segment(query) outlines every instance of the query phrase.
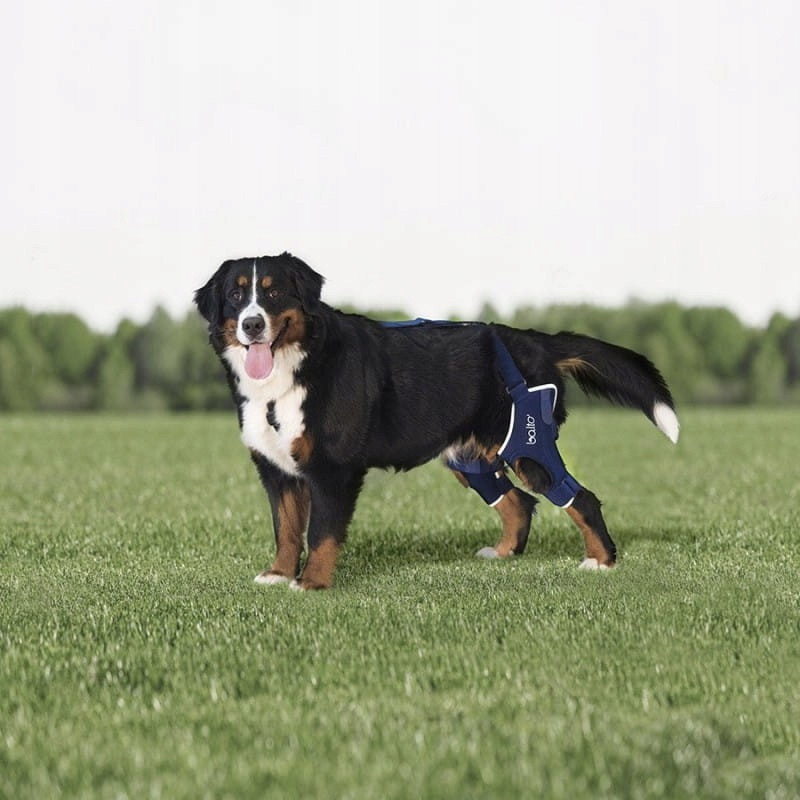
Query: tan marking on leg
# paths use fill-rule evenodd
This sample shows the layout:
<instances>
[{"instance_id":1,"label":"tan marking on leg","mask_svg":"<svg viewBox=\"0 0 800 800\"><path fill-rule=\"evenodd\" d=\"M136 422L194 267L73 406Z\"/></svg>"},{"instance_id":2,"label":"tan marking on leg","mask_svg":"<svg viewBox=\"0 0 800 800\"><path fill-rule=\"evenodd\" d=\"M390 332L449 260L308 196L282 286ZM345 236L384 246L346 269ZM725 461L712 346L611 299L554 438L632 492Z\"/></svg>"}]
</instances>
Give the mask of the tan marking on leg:
<instances>
[{"instance_id":1,"label":"tan marking on leg","mask_svg":"<svg viewBox=\"0 0 800 800\"><path fill-rule=\"evenodd\" d=\"M291 446L291 454L293 459L301 466L306 466L310 460L313 450L313 437L307 432L305 432L294 439Z\"/></svg>"},{"instance_id":2,"label":"tan marking on leg","mask_svg":"<svg viewBox=\"0 0 800 800\"><path fill-rule=\"evenodd\" d=\"M513 488L503 496L493 506L501 518L503 529L502 539L494 548L487 547L478 552L478 556L488 558L507 557L514 554L521 554L524 550L529 534L532 517L536 503L534 498L517 489ZM469 488L469 482L464 474L451 468L455 477L465 488ZM492 461L497 456L495 449Z\"/></svg>"},{"instance_id":3,"label":"tan marking on leg","mask_svg":"<svg viewBox=\"0 0 800 800\"><path fill-rule=\"evenodd\" d=\"M315 548L311 550L303 573L298 583L298 588L307 590L330 588L340 546L331 536L320 542Z\"/></svg>"},{"instance_id":4,"label":"tan marking on leg","mask_svg":"<svg viewBox=\"0 0 800 800\"><path fill-rule=\"evenodd\" d=\"M499 444L488 448L483 449L482 453L482 457L489 462L492 463L497 459L500 446Z\"/></svg>"},{"instance_id":5,"label":"tan marking on leg","mask_svg":"<svg viewBox=\"0 0 800 800\"><path fill-rule=\"evenodd\" d=\"M578 510L573 507L568 507L565 511L582 532L585 542L585 546L586 558L597 560L598 564L604 565L610 567L616 563L613 558L603 545L602 541L598 535L587 522L583 515Z\"/></svg>"},{"instance_id":6,"label":"tan marking on leg","mask_svg":"<svg viewBox=\"0 0 800 800\"><path fill-rule=\"evenodd\" d=\"M308 520L310 501L310 494L306 486L299 490L287 490L283 492L279 500L277 516L278 520L278 530L276 534L276 557L268 573L283 576L292 579L297 575L303 544L303 537Z\"/></svg>"},{"instance_id":7,"label":"tan marking on leg","mask_svg":"<svg viewBox=\"0 0 800 800\"><path fill-rule=\"evenodd\" d=\"M511 466L513 472L520 480L526 488L532 491L533 490L526 476L521 472L520 467L523 459L517 459Z\"/></svg>"},{"instance_id":8,"label":"tan marking on leg","mask_svg":"<svg viewBox=\"0 0 800 800\"><path fill-rule=\"evenodd\" d=\"M494 507L502 520L503 528L502 538L495 547L499 557L506 557L523 551L529 533L534 505L533 499L514 488L505 494Z\"/></svg>"}]
</instances>

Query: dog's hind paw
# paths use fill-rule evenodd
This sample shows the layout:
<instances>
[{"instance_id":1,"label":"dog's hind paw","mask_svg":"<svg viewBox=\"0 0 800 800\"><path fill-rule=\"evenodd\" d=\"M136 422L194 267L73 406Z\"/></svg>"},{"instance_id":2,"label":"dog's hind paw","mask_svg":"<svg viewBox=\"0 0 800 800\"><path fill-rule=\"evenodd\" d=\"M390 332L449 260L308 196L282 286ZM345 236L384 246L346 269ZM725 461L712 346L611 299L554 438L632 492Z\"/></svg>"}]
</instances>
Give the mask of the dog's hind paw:
<instances>
[{"instance_id":1,"label":"dog's hind paw","mask_svg":"<svg viewBox=\"0 0 800 800\"><path fill-rule=\"evenodd\" d=\"M292 580L288 577L274 572L265 571L260 573L255 577L254 582L261 585L273 585L290 583Z\"/></svg>"},{"instance_id":2,"label":"dog's hind paw","mask_svg":"<svg viewBox=\"0 0 800 800\"><path fill-rule=\"evenodd\" d=\"M600 562L595 558L586 558L579 564L579 569L589 571L608 570L609 566Z\"/></svg>"},{"instance_id":3,"label":"dog's hind paw","mask_svg":"<svg viewBox=\"0 0 800 800\"><path fill-rule=\"evenodd\" d=\"M291 581L289 585L290 590L301 592L326 590L330 587L327 585L311 581L301 577L300 579Z\"/></svg>"},{"instance_id":4,"label":"dog's hind paw","mask_svg":"<svg viewBox=\"0 0 800 800\"><path fill-rule=\"evenodd\" d=\"M493 547L488 546L481 549L476 553L476 557L483 559L497 559L501 557L497 550Z\"/></svg>"}]
</instances>

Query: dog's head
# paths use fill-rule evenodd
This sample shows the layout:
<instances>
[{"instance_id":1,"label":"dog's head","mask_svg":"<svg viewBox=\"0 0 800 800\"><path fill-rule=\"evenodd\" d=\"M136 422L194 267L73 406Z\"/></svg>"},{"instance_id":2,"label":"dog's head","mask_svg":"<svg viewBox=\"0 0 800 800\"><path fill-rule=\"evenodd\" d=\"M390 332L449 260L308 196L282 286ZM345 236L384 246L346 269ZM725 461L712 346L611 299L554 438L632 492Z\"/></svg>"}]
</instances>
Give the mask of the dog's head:
<instances>
[{"instance_id":1,"label":"dog's head","mask_svg":"<svg viewBox=\"0 0 800 800\"><path fill-rule=\"evenodd\" d=\"M232 363L241 360L245 372L252 380L267 380L272 372L275 356L281 349L306 340L308 321L319 308L323 278L300 259L285 253L274 257L244 258L224 262L206 284L195 292L194 299L199 311L208 322L211 339L218 353Z\"/></svg>"}]
</instances>

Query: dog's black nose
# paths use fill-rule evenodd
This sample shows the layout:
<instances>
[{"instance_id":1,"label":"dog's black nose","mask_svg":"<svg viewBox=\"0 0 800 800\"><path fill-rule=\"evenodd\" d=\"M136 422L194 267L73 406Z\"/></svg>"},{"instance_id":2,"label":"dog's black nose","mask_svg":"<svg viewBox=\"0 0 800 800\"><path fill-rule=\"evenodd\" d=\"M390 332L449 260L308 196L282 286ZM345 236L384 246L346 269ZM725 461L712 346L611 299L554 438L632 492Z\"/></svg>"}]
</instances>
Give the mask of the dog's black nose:
<instances>
[{"instance_id":1,"label":"dog's black nose","mask_svg":"<svg viewBox=\"0 0 800 800\"><path fill-rule=\"evenodd\" d=\"M265 328L265 322L262 316L253 316L245 318L242 322L242 331L253 340L262 334Z\"/></svg>"}]
</instances>

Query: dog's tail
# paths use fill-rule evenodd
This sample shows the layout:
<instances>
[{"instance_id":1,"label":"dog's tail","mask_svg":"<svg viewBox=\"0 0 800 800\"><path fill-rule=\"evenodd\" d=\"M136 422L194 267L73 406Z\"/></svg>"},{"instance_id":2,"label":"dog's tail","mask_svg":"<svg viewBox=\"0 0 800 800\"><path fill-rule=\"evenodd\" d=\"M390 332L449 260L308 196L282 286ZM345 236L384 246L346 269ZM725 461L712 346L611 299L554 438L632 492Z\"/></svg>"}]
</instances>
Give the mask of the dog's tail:
<instances>
[{"instance_id":1,"label":"dog's tail","mask_svg":"<svg viewBox=\"0 0 800 800\"><path fill-rule=\"evenodd\" d=\"M573 377L585 393L600 396L621 405L640 409L673 443L677 443L680 427L670 391L662 375L650 360L635 351L583 335L562 331L552 337L557 356L556 365L562 374Z\"/></svg>"}]
</instances>

